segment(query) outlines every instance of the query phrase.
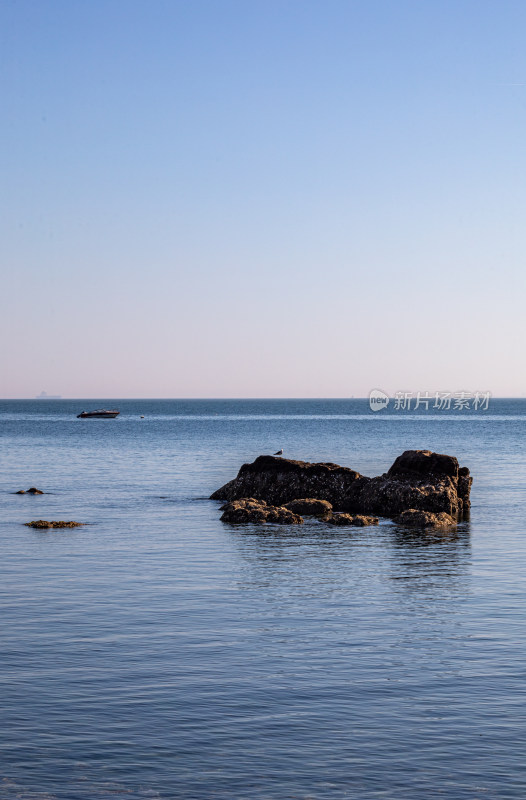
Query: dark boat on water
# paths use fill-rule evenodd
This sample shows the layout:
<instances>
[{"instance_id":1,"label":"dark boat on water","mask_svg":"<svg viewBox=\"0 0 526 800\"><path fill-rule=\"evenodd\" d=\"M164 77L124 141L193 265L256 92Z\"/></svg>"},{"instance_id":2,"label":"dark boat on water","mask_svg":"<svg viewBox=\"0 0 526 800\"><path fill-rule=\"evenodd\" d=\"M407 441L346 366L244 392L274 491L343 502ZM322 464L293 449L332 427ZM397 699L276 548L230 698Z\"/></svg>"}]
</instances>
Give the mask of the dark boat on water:
<instances>
[{"instance_id":1,"label":"dark boat on water","mask_svg":"<svg viewBox=\"0 0 526 800\"><path fill-rule=\"evenodd\" d=\"M82 419L87 418L106 418L110 419L118 416L120 412L117 410L112 410L98 409L100 410L88 411L83 411L76 417Z\"/></svg>"}]
</instances>

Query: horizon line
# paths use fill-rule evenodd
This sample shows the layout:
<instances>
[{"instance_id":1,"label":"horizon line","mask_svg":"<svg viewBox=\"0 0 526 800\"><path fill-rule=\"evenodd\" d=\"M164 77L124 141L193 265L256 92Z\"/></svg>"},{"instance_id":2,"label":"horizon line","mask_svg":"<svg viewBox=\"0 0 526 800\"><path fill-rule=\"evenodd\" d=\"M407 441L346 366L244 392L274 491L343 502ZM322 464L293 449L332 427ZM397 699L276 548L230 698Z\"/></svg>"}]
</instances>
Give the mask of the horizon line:
<instances>
[{"instance_id":1,"label":"horizon line","mask_svg":"<svg viewBox=\"0 0 526 800\"><path fill-rule=\"evenodd\" d=\"M171 401L175 402L188 401L304 401L334 401L369 400L369 395L362 396L317 397L285 396L262 397L242 396L235 397L229 396L199 397L194 396L190 397L120 397L116 396L70 397L55 396L43 397L38 396L24 397L0 397L0 402L21 401L75 401L96 401L100 400L109 401ZM492 400L500 399L505 400L526 399L526 395L499 395L489 394ZM388 395L391 399L395 399L395 395Z\"/></svg>"}]
</instances>

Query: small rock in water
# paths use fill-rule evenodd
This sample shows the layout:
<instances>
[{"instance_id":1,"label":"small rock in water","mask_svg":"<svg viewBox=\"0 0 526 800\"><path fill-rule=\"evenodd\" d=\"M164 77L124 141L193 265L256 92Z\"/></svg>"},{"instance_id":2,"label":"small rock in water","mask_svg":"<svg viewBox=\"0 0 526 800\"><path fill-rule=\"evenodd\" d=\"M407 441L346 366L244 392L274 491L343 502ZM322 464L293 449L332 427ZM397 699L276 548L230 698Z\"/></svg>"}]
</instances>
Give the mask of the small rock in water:
<instances>
[{"instance_id":1,"label":"small rock in water","mask_svg":"<svg viewBox=\"0 0 526 800\"><path fill-rule=\"evenodd\" d=\"M27 492L34 495L37 494L44 494L44 492L34 487L32 487L28 489Z\"/></svg>"},{"instance_id":2,"label":"small rock in water","mask_svg":"<svg viewBox=\"0 0 526 800\"><path fill-rule=\"evenodd\" d=\"M40 529L57 528L72 528L82 526L86 524L74 521L54 521L36 520L24 524L29 527Z\"/></svg>"},{"instance_id":3,"label":"small rock in water","mask_svg":"<svg viewBox=\"0 0 526 800\"><path fill-rule=\"evenodd\" d=\"M413 509L408 509L394 519L395 523L406 526L416 528L426 528L441 529L454 527L457 523L453 517L444 512L436 513Z\"/></svg>"},{"instance_id":4,"label":"small rock in water","mask_svg":"<svg viewBox=\"0 0 526 800\"><path fill-rule=\"evenodd\" d=\"M353 515L346 513L341 513L339 514L334 514L326 520L329 524L339 526L357 526L361 527L371 525L378 525L379 521L376 517L357 514L358 515Z\"/></svg>"}]
</instances>

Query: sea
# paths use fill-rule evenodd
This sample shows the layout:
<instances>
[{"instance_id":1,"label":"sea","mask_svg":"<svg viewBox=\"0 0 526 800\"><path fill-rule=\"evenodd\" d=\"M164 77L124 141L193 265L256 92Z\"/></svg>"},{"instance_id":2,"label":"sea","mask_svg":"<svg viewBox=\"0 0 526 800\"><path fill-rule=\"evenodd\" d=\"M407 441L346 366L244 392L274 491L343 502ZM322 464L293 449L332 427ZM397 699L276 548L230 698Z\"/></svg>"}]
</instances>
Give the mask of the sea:
<instances>
[{"instance_id":1,"label":"sea","mask_svg":"<svg viewBox=\"0 0 526 800\"><path fill-rule=\"evenodd\" d=\"M44 400L0 401L0 800L173 800L430 800L523 800L526 796L526 400L491 399L486 408L387 408L373 414L367 400ZM246 462L281 449L291 459L337 462L370 476L384 473L403 450L424 448L456 456L474 475L471 516L453 533L410 532L383 518L378 527L339 529L311 519L302 526L230 526L220 521L220 503L207 498ZM34 530L23 524L36 519L76 520L87 524L76 529ZM76 419L79 412L101 407L121 409L117 420ZM33 485L45 495L14 494Z\"/></svg>"}]
</instances>

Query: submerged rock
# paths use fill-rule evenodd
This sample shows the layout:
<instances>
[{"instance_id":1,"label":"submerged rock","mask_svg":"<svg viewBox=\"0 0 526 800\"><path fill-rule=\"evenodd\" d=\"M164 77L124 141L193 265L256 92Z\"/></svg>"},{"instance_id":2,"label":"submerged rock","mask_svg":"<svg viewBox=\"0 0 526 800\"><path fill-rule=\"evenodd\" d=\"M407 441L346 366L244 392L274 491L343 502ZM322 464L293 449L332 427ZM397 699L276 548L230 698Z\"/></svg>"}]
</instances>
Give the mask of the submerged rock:
<instances>
[{"instance_id":1,"label":"submerged rock","mask_svg":"<svg viewBox=\"0 0 526 800\"><path fill-rule=\"evenodd\" d=\"M331 463L310 463L269 456L260 456L252 463L243 465L235 478L212 494L211 498L230 501L248 497L278 506L288 505L293 501L309 498L326 501L332 505L334 510L348 513L394 517L409 509L417 509L437 514L443 512L456 518L466 512L470 505L469 498L472 480L466 467L459 468L457 458L424 450L408 451L398 457L387 473L373 478L366 477L351 469Z\"/></svg>"},{"instance_id":2,"label":"submerged rock","mask_svg":"<svg viewBox=\"0 0 526 800\"><path fill-rule=\"evenodd\" d=\"M332 504L325 500L310 498L293 500L285 504L284 507L297 514L304 516L326 517L331 515L332 511Z\"/></svg>"},{"instance_id":3,"label":"submerged rock","mask_svg":"<svg viewBox=\"0 0 526 800\"><path fill-rule=\"evenodd\" d=\"M414 528L426 528L441 529L454 527L457 523L455 519L444 512L434 513L413 509L408 509L403 512L393 521L401 525Z\"/></svg>"},{"instance_id":4,"label":"submerged rock","mask_svg":"<svg viewBox=\"0 0 526 800\"><path fill-rule=\"evenodd\" d=\"M327 518L326 520L329 524L337 526L357 526L361 527L371 525L378 525L379 521L377 517L362 515L353 515L346 513L336 513Z\"/></svg>"},{"instance_id":5,"label":"submerged rock","mask_svg":"<svg viewBox=\"0 0 526 800\"><path fill-rule=\"evenodd\" d=\"M252 523L303 524L302 517L283 507L269 505L263 501L251 497L247 498L241 498L228 503L221 507L222 512L221 521L233 524L248 523Z\"/></svg>"},{"instance_id":6,"label":"submerged rock","mask_svg":"<svg viewBox=\"0 0 526 800\"><path fill-rule=\"evenodd\" d=\"M54 521L36 520L24 524L29 527L40 529L55 528L72 528L85 525L86 524L74 521Z\"/></svg>"}]
</instances>

